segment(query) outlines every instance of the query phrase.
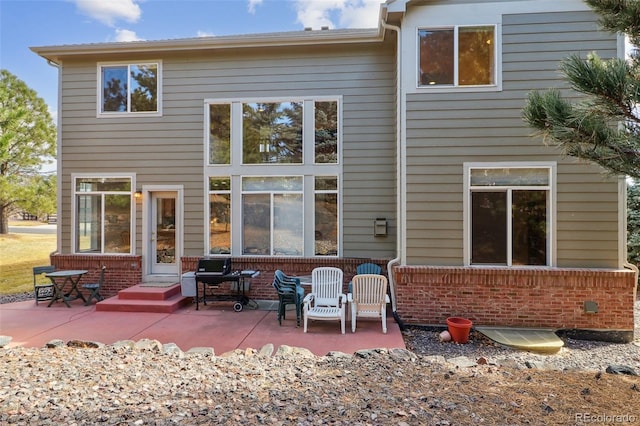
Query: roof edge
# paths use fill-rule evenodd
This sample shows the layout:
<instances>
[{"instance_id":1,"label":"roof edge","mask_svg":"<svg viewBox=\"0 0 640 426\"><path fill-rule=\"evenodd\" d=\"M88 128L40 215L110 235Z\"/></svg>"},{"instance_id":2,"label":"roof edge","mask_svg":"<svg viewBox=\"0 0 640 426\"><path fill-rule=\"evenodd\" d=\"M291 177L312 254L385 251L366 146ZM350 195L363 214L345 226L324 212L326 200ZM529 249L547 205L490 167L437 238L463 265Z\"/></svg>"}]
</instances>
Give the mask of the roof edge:
<instances>
[{"instance_id":1,"label":"roof edge","mask_svg":"<svg viewBox=\"0 0 640 426\"><path fill-rule=\"evenodd\" d=\"M61 59L86 55L121 53L151 53L159 51L170 52L261 47L296 46L331 44L371 43L383 41L384 37L384 30L380 27L367 29L348 29L301 31L227 36L187 38L149 41L116 42L50 46L38 46L30 47L31 51L48 60L57 62Z\"/></svg>"}]
</instances>

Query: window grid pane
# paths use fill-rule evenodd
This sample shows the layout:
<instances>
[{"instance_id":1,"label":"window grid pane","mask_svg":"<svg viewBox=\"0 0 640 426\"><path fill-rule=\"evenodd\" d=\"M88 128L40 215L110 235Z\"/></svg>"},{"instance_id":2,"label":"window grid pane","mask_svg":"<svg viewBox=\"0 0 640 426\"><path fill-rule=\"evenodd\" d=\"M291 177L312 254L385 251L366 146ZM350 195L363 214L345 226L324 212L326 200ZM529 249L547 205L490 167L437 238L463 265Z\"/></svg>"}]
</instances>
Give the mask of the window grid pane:
<instances>
[{"instance_id":1,"label":"window grid pane","mask_svg":"<svg viewBox=\"0 0 640 426\"><path fill-rule=\"evenodd\" d=\"M102 90L103 94L102 107L102 112L124 112L128 111L128 85L127 66L110 66L102 68Z\"/></svg>"},{"instance_id":2,"label":"window grid pane","mask_svg":"<svg viewBox=\"0 0 640 426\"><path fill-rule=\"evenodd\" d=\"M245 255L269 255L271 244L271 194L244 194L242 198L243 214L243 249L242 253Z\"/></svg>"},{"instance_id":3,"label":"window grid pane","mask_svg":"<svg viewBox=\"0 0 640 426\"><path fill-rule=\"evenodd\" d=\"M101 253L102 239L102 195L77 195L77 207L76 243L77 251L81 253Z\"/></svg>"},{"instance_id":4,"label":"window grid pane","mask_svg":"<svg viewBox=\"0 0 640 426\"><path fill-rule=\"evenodd\" d=\"M463 27L459 29L458 42L458 63L459 85L489 85L495 83L494 76L494 48L495 44L494 27Z\"/></svg>"},{"instance_id":5,"label":"window grid pane","mask_svg":"<svg viewBox=\"0 0 640 426\"><path fill-rule=\"evenodd\" d=\"M512 265L547 265L547 191L534 190L520 191L514 190L512 193Z\"/></svg>"},{"instance_id":6,"label":"window grid pane","mask_svg":"<svg viewBox=\"0 0 640 426\"><path fill-rule=\"evenodd\" d=\"M243 164L284 164L288 163L301 164L303 156L302 120L303 114L303 102L284 102L280 103L243 103Z\"/></svg>"},{"instance_id":7,"label":"window grid pane","mask_svg":"<svg viewBox=\"0 0 640 426\"><path fill-rule=\"evenodd\" d=\"M209 125L210 129L209 138L209 164L230 164L231 156L230 157L231 145L231 104L211 104L209 107Z\"/></svg>"},{"instance_id":8,"label":"window grid pane","mask_svg":"<svg viewBox=\"0 0 640 426\"><path fill-rule=\"evenodd\" d=\"M472 168L470 171L470 182L472 186L549 186L550 182L549 168L533 167L531 168Z\"/></svg>"},{"instance_id":9,"label":"window grid pane","mask_svg":"<svg viewBox=\"0 0 640 426\"><path fill-rule=\"evenodd\" d=\"M209 250L210 254L231 254L231 216L231 180L227 177L209 177Z\"/></svg>"},{"instance_id":10,"label":"window grid pane","mask_svg":"<svg viewBox=\"0 0 640 426\"><path fill-rule=\"evenodd\" d=\"M157 64L142 64L138 65L130 65L131 112L154 112L158 110L157 103L158 98L157 87L158 69Z\"/></svg>"},{"instance_id":11,"label":"window grid pane","mask_svg":"<svg viewBox=\"0 0 640 426\"><path fill-rule=\"evenodd\" d=\"M472 264L496 264L507 265L507 192L471 192L472 216L471 214L472 237L471 248L472 246L471 260Z\"/></svg>"},{"instance_id":12,"label":"window grid pane","mask_svg":"<svg viewBox=\"0 0 640 426\"><path fill-rule=\"evenodd\" d=\"M338 200L337 193L316 193L315 198L315 255L320 256L337 256L338 252Z\"/></svg>"},{"instance_id":13,"label":"window grid pane","mask_svg":"<svg viewBox=\"0 0 640 426\"><path fill-rule=\"evenodd\" d=\"M423 86L432 85L454 85L454 29L428 30L424 29L419 31L420 58L419 59L419 85Z\"/></svg>"},{"instance_id":14,"label":"window grid pane","mask_svg":"<svg viewBox=\"0 0 640 426\"><path fill-rule=\"evenodd\" d=\"M338 161L338 131L337 102L333 101L329 102L315 102L315 163L322 164L336 164Z\"/></svg>"},{"instance_id":15,"label":"window grid pane","mask_svg":"<svg viewBox=\"0 0 640 426\"><path fill-rule=\"evenodd\" d=\"M274 205L273 224L273 255L288 256L302 256L303 252L303 213L303 199L302 194L275 194L273 198Z\"/></svg>"}]
</instances>

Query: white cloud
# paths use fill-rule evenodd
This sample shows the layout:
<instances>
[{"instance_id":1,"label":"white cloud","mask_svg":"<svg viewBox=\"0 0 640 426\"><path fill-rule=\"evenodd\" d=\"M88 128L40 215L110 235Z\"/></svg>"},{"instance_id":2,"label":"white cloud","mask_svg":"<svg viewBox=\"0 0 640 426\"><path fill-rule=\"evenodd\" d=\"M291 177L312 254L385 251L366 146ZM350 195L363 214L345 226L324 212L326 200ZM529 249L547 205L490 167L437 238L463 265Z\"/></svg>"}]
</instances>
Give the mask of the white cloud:
<instances>
[{"instance_id":1,"label":"white cloud","mask_svg":"<svg viewBox=\"0 0 640 426\"><path fill-rule=\"evenodd\" d=\"M248 12L251 14L255 14L256 5L257 7L263 3L263 0L248 0Z\"/></svg>"},{"instance_id":2,"label":"white cloud","mask_svg":"<svg viewBox=\"0 0 640 426\"><path fill-rule=\"evenodd\" d=\"M122 29L116 29L115 32L116 34L115 41L119 42L123 42L140 41L144 39L139 38L135 32L130 30Z\"/></svg>"},{"instance_id":3,"label":"white cloud","mask_svg":"<svg viewBox=\"0 0 640 426\"><path fill-rule=\"evenodd\" d=\"M131 23L135 23L140 19L141 13L140 7L135 0L75 0L76 5L80 12L109 26L115 26L115 22L119 20L123 20Z\"/></svg>"},{"instance_id":4,"label":"white cloud","mask_svg":"<svg viewBox=\"0 0 640 426\"><path fill-rule=\"evenodd\" d=\"M301 23L304 27L310 27L314 29L319 29L324 26L332 28L372 28L377 27L381 0L295 0L294 3L297 14L297 21Z\"/></svg>"},{"instance_id":5,"label":"white cloud","mask_svg":"<svg viewBox=\"0 0 640 426\"><path fill-rule=\"evenodd\" d=\"M197 37L211 37L215 36L215 34L204 31L198 31L197 33Z\"/></svg>"}]
</instances>

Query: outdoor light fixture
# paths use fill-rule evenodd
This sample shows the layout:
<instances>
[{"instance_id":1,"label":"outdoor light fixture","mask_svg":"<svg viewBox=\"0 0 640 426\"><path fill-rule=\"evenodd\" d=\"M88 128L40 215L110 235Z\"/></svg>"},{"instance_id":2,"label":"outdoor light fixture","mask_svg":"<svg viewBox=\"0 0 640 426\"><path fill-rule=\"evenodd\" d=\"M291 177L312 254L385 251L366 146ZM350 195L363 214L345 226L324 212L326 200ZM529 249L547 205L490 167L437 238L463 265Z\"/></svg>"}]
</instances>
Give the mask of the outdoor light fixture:
<instances>
[{"instance_id":1,"label":"outdoor light fixture","mask_svg":"<svg viewBox=\"0 0 640 426\"><path fill-rule=\"evenodd\" d=\"M137 199L141 199L142 197L142 191L137 191L134 193L134 197Z\"/></svg>"}]
</instances>

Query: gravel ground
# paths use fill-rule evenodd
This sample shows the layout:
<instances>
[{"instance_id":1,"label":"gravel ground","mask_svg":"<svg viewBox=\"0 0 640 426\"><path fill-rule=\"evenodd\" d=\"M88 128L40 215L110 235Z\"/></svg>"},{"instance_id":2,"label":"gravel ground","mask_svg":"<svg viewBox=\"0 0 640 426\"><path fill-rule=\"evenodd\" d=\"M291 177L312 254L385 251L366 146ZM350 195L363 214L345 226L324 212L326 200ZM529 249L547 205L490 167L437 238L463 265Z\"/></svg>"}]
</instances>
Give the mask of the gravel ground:
<instances>
[{"instance_id":1,"label":"gravel ground","mask_svg":"<svg viewBox=\"0 0 640 426\"><path fill-rule=\"evenodd\" d=\"M334 353L318 358L305 349L269 346L214 356L205 348L182 351L174 345L145 340L105 346L88 342L51 342L48 348L0 348L0 424L41 425L89 425L260 424L283 425L459 425L476 424L503 425L519 424L552 425L595 423L640 424L640 377L624 374L606 374L605 369L612 364L630 367L640 374L639 301L636 305L636 340L628 345L569 340L559 354L543 356L500 347L473 332L470 344L440 343L436 332L414 328L403 331L408 350L374 349L351 354Z\"/></svg>"}]
</instances>

